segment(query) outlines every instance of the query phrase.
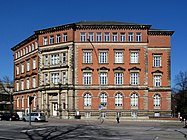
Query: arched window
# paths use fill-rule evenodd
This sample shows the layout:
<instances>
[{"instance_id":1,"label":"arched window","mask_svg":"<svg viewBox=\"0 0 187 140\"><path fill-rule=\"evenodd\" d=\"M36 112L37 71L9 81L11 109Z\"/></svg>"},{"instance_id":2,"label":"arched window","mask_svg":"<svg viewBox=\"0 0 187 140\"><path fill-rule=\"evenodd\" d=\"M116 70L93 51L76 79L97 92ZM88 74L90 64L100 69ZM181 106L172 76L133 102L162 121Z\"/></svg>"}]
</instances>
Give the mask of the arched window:
<instances>
[{"instance_id":1,"label":"arched window","mask_svg":"<svg viewBox=\"0 0 187 140\"><path fill-rule=\"evenodd\" d=\"M22 108L24 108L24 97L22 95Z\"/></svg>"},{"instance_id":2,"label":"arched window","mask_svg":"<svg viewBox=\"0 0 187 140\"><path fill-rule=\"evenodd\" d=\"M106 106L107 104L107 95L105 93L101 93L100 96L100 103L102 106Z\"/></svg>"},{"instance_id":3,"label":"arched window","mask_svg":"<svg viewBox=\"0 0 187 140\"><path fill-rule=\"evenodd\" d=\"M121 93L117 93L115 96L115 106L122 106L122 101L123 103L122 99L123 101L123 97Z\"/></svg>"},{"instance_id":4,"label":"arched window","mask_svg":"<svg viewBox=\"0 0 187 140\"><path fill-rule=\"evenodd\" d=\"M133 107L137 107L138 105L138 95L135 93L134 92L131 96L131 106Z\"/></svg>"},{"instance_id":5,"label":"arched window","mask_svg":"<svg viewBox=\"0 0 187 140\"><path fill-rule=\"evenodd\" d=\"M36 96L34 95L33 103L33 107L36 108Z\"/></svg>"},{"instance_id":6,"label":"arched window","mask_svg":"<svg viewBox=\"0 0 187 140\"><path fill-rule=\"evenodd\" d=\"M19 97L17 97L17 108L19 108Z\"/></svg>"},{"instance_id":7,"label":"arched window","mask_svg":"<svg viewBox=\"0 0 187 140\"><path fill-rule=\"evenodd\" d=\"M160 95L159 94L155 94L154 97L154 106L160 106Z\"/></svg>"},{"instance_id":8,"label":"arched window","mask_svg":"<svg viewBox=\"0 0 187 140\"><path fill-rule=\"evenodd\" d=\"M88 93L87 92L84 96L84 106L91 106L91 95Z\"/></svg>"}]
</instances>

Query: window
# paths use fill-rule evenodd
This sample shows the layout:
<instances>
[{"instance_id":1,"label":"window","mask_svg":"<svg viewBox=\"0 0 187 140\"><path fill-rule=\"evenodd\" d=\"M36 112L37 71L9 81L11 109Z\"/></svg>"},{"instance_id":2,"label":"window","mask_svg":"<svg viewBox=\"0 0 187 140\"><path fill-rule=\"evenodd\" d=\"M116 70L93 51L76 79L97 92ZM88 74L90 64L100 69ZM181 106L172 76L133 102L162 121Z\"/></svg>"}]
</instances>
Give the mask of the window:
<instances>
[{"instance_id":1,"label":"window","mask_svg":"<svg viewBox=\"0 0 187 140\"><path fill-rule=\"evenodd\" d=\"M67 42L67 33L63 33L63 42Z\"/></svg>"},{"instance_id":2,"label":"window","mask_svg":"<svg viewBox=\"0 0 187 140\"><path fill-rule=\"evenodd\" d=\"M100 84L102 85L106 85L107 83L107 73L105 72L101 72L100 75Z\"/></svg>"},{"instance_id":3,"label":"window","mask_svg":"<svg viewBox=\"0 0 187 140\"><path fill-rule=\"evenodd\" d=\"M31 52L31 46L29 44L29 52Z\"/></svg>"},{"instance_id":4,"label":"window","mask_svg":"<svg viewBox=\"0 0 187 140\"><path fill-rule=\"evenodd\" d=\"M115 106L122 106L123 98L122 94L121 93L117 93L115 96Z\"/></svg>"},{"instance_id":5,"label":"window","mask_svg":"<svg viewBox=\"0 0 187 140\"><path fill-rule=\"evenodd\" d=\"M21 83L21 90L24 90L24 80L22 80Z\"/></svg>"},{"instance_id":6,"label":"window","mask_svg":"<svg viewBox=\"0 0 187 140\"><path fill-rule=\"evenodd\" d=\"M131 52L130 55L130 63L139 63L139 52Z\"/></svg>"},{"instance_id":7,"label":"window","mask_svg":"<svg viewBox=\"0 0 187 140\"><path fill-rule=\"evenodd\" d=\"M53 84L58 84L59 82L59 73L52 73L51 76L51 80Z\"/></svg>"},{"instance_id":8,"label":"window","mask_svg":"<svg viewBox=\"0 0 187 140\"><path fill-rule=\"evenodd\" d=\"M44 85L47 85L48 83L48 74L44 74Z\"/></svg>"},{"instance_id":9,"label":"window","mask_svg":"<svg viewBox=\"0 0 187 140\"><path fill-rule=\"evenodd\" d=\"M31 79L27 78L27 89L30 89L30 80Z\"/></svg>"},{"instance_id":10,"label":"window","mask_svg":"<svg viewBox=\"0 0 187 140\"><path fill-rule=\"evenodd\" d=\"M96 40L97 42L101 42L102 40L102 33L101 32L97 32L96 35Z\"/></svg>"},{"instance_id":11,"label":"window","mask_svg":"<svg viewBox=\"0 0 187 140\"><path fill-rule=\"evenodd\" d=\"M88 93L87 92L84 96L84 106L91 106L91 95Z\"/></svg>"},{"instance_id":12,"label":"window","mask_svg":"<svg viewBox=\"0 0 187 140\"><path fill-rule=\"evenodd\" d=\"M159 55L154 55L153 58L153 67L161 67L161 56Z\"/></svg>"},{"instance_id":13,"label":"window","mask_svg":"<svg viewBox=\"0 0 187 140\"><path fill-rule=\"evenodd\" d=\"M24 110L24 97L22 95L22 107Z\"/></svg>"},{"instance_id":14,"label":"window","mask_svg":"<svg viewBox=\"0 0 187 140\"><path fill-rule=\"evenodd\" d=\"M83 54L84 59L83 57L83 63L92 63L92 52L90 51L84 51Z\"/></svg>"},{"instance_id":15,"label":"window","mask_svg":"<svg viewBox=\"0 0 187 140\"><path fill-rule=\"evenodd\" d=\"M52 36L54 35L50 36L50 44L54 44L54 36Z\"/></svg>"},{"instance_id":16,"label":"window","mask_svg":"<svg viewBox=\"0 0 187 140\"><path fill-rule=\"evenodd\" d=\"M89 32L88 35L89 40L92 42L94 41L94 33L93 32Z\"/></svg>"},{"instance_id":17,"label":"window","mask_svg":"<svg viewBox=\"0 0 187 140\"><path fill-rule=\"evenodd\" d=\"M25 55L25 47L23 50L23 55Z\"/></svg>"},{"instance_id":18,"label":"window","mask_svg":"<svg viewBox=\"0 0 187 140\"><path fill-rule=\"evenodd\" d=\"M131 107L137 107L138 105L138 95L135 93L134 92L131 96Z\"/></svg>"},{"instance_id":19,"label":"window","mask_svg":"<svg viewBox=\"0 0 187 140\"><path fill-rule=\"evenodd\" d=\"M159 94L155 94L154 97L154 104L155 108L156 106L160 106L160 95Z\"/></svg>"},{"instance_id":20,"label":"window","mask_svg":"<svg viewBox=\"0 0 187 140\"><path fill-rule=\"evenodd\" d=\"M16 84L16 91L19 91L19 81L17 81Z\"/></svg>"},{"instance_id":21,"label":"window","mask_svg":"<svg viewBox=\"0 0 187 140\"><path fill-rule=\"evenodd\" d=\"M24 73L24 64L21 64L21 73Z\"/></svg>"},{"instance_id":22,"label":"window","mask_svg":"<svg viewBox=\"0 0 187 140\"><path fill-rule=\"evenodd\" d=\"M19 75L19 66L20 65L16 66L16 75Z\"/></svg>"},{"instance_id":23,"label":"window","mask_svg":"<svg viewBox=\"0 0 187 140\"><path fill-rule=\"evenodd\" d=\"M99 55L100 53L99 58L99 63L107 63L108 61L108 52L104 51L106 52L100 52Z\"/></svg>"},{"instance_id":24,"label":"window","mask_svg":"<svg viewBox=\"0 0 187 140\"><path fill-rule=\"evenodd\" d=\"M36 58L34 58L33 61L33 69L36 69Z\"/></svg>"},{"instance_id":25,"label":"window","mask_svg":"<svg viewBox=\"0 0 187 140\"><path fill-rule=\"evenodd\" d=\"M113 33L112 36L112 38L113 42L117 42L118 40L118 34L117 33Z\"/></svg>"},{"instance_id":26,"label":"window","mask_svg":"<svg viewBox=\"0 0 187 140\"><path fill-rule=\"evenodd\" d=\"M27 107L31 106L29 104L29 95L27 98Z\"/></svg>"},{"instance_id":27,"label":"window","mask_svg":"<svg viewBox=\"0 0 187 140\"><path fill-rule=\"evenodd\" d=\"M85 32L81 32L80 35L80 40L81 42L85 42L86 40L86 33Z\"/></svg>"},{"instance_id":28,"label":"window","mask_svg":"<svg viewBox=\"0 0 187 140\"><path fill-rule=\"evenodd\" d=\"M51 64L54 65L59 64L59 54L55 54L51 55Z\"/></svg>"},{"instance_id":29,"label":"window","mask_svg":"<svg viewBox=\"0 0 187 140\"><path fill-rule=\"evenodd\" d=\"M83 75L84 85L91 85L92 83L92 74L89 72L84 72Z\"/></svg>"},{"instance_id":30,"label":"window","mask_svg":"<svg viewBox=\"0 0 187 140\"><path fill-rule=\"evenodd\" d=\"M33 81L32 82L33 88L36 88L36 78L34 76L32 79Z\"/></svg>"},{"instance_id":31,"label":"window","mask_svg":"<svg viewBox=\"0 0 187 140\"><path fill-rule=\"evenodd\" d=\"M121 42L125 42L126 40L126 34L124 33L120 33L120 40Z\"/></svg>"},{"instance_id":32,"label":"window","mask_svg":"<svg viewBox=\"0 0 187 140\"><path fill-rule=\"evenodd\" d=\"M107 104L107 95L105 93L101 93L100 96L100 103L102 106L106 106Z\"/></svg>"},{"instance_id":33,"label":"window","mask_svg":"<svg viewBox=\"0 0 187 140\"><path fill-rule=\"evenodd\" d=\"M121 51L115 51L115 63L123 63L123 52Z\"/></svg>"},{"instance_id":34,"label":"window","mask_svg":"<svg viewBox=\"0 0 187 140\"><path fill-rule=\"evenodd\" d=\"M132 32L129 32L128 35L128 42L133 42L134 41L133 38L134 36Z\"/></svg>"},{"instance_id":35,"label":"window","mask_svg":"<svg viewBox=\"0 0 187 140\"><path fill-rule=\"evenodd\" d=\"M63 72L62 75L63 80L63 84L66 85L67 83L66 72Z\"/></svg>"},{"instance_id":36,"label":"window","mask_svg":"<svg viewBox=\"0 0 187 140\"><path fill-rule=\"evenodd\" d=\"M85 112L85 118L90 118L91 116L91 112Z\"/></svg>"},{"instance_id":37,"label":"window","mask_svg":"<svg viewBox=\"0 0 187 140\"><path fill-rule=\"evenodd\" d=\"M154 86L156 87L160 87L161 85L161 75L154 75Z\"/></svg>"},{"instance_id":38,"label":"window","mask_svg":"<svg viewBox=\"0 0 187 140\"><path fill-rule=\"evenodd\" d=\"M33 107L36 108L36 96L34 96L33 103Z\"/></svg>"},{"instance_id":39,"label":"window","mask_svg":"<svg viewBox=\"0 0 187 140\"><path fill-rule=\"evenodd\" d=\"M17 108L19 108L19 98L17 96L17 102L16 105L17 103Z\"/></svg>"},{"instance_id":40,"label":"window","mask_svg":"<svg viewBox=\"0 0 187 140\"><path fill-rule=\"evenodd\" d=\"M39 48L38 47L38 43L36 41L35 43L35 49Z\"/></svg>"},{"instance_id":41,"label":"window","mask_svg":"<svg viewBox=\"0 0 187 140\"><path fill-rule=\"evenodd\" d=\"M44 37L43 38L43 45L48 45L48 37L46 36Z\"/></svg>"},{"instance_id":42,"label":"window","mask_svg":"<svg viewBox=\"0 0 187 140\"><path fill-rule=\"evenodd\" d=\"M18 56L17 53L15 53L15 57L17 60Z\"/></svg>"},{"instance_id":43,"label":"window","mask_svg":"<svg viewBox=\"0 0 187 140\"><path fill-rule=\"evenodd\" d=\"M56 43L60 43L61 36L59 35L61 34L57 34L56 37Z\"/></svg>"},{"instance_id":44,"label":"window","mask_svg":"<svg viewBox=\"0 0 187 140\"><path fill-rule=\"evenodd\" d=\"M139 83L139 73L137 72L131 72L130 77L130 81L131 85L138 85Z\"/></svg>"},{"instance_id":45,"label":"window","mask_svg":"<svg viewBox=\"0 0 187 140\"><path fill-rule=\"evenodd\" d=\"M122 85L123 83L123 73L121 72L117 72L119 73L115 73L115 84L118 85Z\"/></svg>"},{"instance_id":46,"label":"window","mask_svg":"<svg viewBox=\"0 0 187 140\"><path fill-rule=\"evenodd\" d=\"M32 43L31 46L31 50L34 51L34 43Z\"/></svg>"},{"instance_id":47,"label":"window","mask_svg":"<svg viewBox=\"0 0 187 140\"><path fill-rule=\"evenodd\" d=\"M30 71L30 61L27 61L27 71Z\"/></svg>"},{"instance_id":48,"label":"window","mask_svg":"<svg viewBox=\"0 0 187 140\"><path fill-rule=\"evenodd\" d=\"M20 50L20 54L22 57L22 50Z\"/></svg>"},{"instance_id":49,"label":"window","mask_svg":"<svg viewBox=\"0 0 187 140\"><path fill-rule=\"evenodd\" d=\"M109 42L110 40L110 33L109 32L105 32L104 35L104 40L105 42Z\"/></svg>"},{"instance_id":50,"label":"window","mask_svg":"<svg viewBox=\"0 0 187 140\"><path fill-rule=\"evenodd\" d=\"M62 64L66 65L64 64L68 63L65 61L67 60L66 57L66 52L63 52L62 55Z\"/></svg>"},{"instance_id":51,"label":"window","mask_svg":"<svg viewBox=\"0 0 187 140\"><path fill-rule=\"evenodd\" d=\"M137 32L136 35L136 42L141 42L142 40L142 36L140 32Z\"/></svg>"},{"instance_id":52,"label":"window","mask_svg":"<svg viewBox=\"0 0 187 140\"><path fill-rule=\"evenodd\" d=\"M44 58L44 65L48 65L49 64L48 55L45 55Z\"/></svg>"},{"instance_id":53,"label":"window","mask_svg":"<svg viewBox=\"0 0 187 140\"><path fill-rule=\"evenodd\" d=\"M26 55L28 52L28 47L26 47Z\"/></svg>"}]
</instances>

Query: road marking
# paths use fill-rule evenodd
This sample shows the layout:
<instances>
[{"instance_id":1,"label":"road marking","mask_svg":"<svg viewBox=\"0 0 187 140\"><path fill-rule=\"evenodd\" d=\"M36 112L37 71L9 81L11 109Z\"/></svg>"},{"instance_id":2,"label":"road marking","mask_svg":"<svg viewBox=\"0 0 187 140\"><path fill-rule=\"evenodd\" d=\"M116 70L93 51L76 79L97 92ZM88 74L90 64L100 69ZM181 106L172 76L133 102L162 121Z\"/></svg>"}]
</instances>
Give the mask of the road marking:
<instances>
[{"instance_id":1,"label":"road marking","mask_svg":"<svg viewBox=\"0 0 187 140\"><path fill-rule=\"evenodd\" d=\"M38 129L33 129L23 130L21 131L22 133L34 131L41 131L47 129L45 128L36 128Z\"/></svg>"}]
</instances>

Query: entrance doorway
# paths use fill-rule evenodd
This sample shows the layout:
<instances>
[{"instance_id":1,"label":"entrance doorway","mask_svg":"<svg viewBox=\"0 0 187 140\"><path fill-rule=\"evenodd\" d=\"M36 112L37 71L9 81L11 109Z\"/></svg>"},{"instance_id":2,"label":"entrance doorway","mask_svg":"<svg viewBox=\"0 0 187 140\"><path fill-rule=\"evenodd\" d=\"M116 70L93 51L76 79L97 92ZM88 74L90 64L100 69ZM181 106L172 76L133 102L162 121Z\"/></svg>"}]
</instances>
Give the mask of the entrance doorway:
<instances>
[{"instance_id":1,"label":"entrance doorway","mask_svg":"<svg viewBox=\"0 0 187 140\"><path fill-rule=\"evenodd\" d=\"M58 103L52 103L53 109L53 116L57 116L58 108Z\"/></svg>"}]
</instances>

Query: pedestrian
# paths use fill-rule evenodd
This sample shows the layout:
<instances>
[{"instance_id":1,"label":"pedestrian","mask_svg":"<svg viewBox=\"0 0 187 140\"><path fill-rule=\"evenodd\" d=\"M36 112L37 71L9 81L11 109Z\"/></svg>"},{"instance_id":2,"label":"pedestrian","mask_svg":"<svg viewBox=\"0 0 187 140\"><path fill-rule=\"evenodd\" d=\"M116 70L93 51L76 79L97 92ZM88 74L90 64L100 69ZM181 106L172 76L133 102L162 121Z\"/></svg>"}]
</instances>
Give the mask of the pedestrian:
<instances>
[{"instance_id":1,"label":"pedestrian","mask_svg":"<svg viewBox=\"0 0 187 140\"><path fill-rule=\"evenodd\" d=\"M119 116L118 115L116 119L118 124L119 122L120 124L119 120Z\"/></svg>"}]
</instances>

